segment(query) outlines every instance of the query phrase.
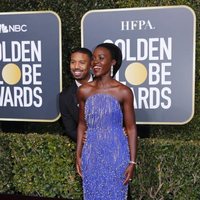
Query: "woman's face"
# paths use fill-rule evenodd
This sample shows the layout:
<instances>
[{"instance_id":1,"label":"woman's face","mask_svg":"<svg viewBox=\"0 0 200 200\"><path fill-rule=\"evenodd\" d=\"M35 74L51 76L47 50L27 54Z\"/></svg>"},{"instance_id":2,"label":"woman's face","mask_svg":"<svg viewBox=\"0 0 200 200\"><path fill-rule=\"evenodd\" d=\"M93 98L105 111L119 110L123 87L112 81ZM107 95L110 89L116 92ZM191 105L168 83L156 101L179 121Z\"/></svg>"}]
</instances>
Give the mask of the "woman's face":
<instances>
[{"instance_id":1,"label":"woman's face","mask_svg":"<svg viewBox=\"0 0 200 200\"><path fill-rule=\"evenodd\" d=\"M109 50L103 47L98 47L94 50L93 55L93 65L92 63L93 70L95 77L96 77L108 74L110 75L110 73L111 65L115 65L116 62L113 58L112 60L111 54Z\"/></svg>"}]
</instances>

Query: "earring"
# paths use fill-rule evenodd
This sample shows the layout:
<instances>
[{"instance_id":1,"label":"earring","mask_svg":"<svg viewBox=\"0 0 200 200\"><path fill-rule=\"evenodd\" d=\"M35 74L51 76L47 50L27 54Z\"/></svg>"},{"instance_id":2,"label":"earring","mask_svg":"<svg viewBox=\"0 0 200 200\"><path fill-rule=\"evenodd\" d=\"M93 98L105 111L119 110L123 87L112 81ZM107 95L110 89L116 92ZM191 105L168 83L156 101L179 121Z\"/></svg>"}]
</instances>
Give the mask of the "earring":
<instances>
[{"instance_id":1,"label":"earring","mask_svg":"<svg viewBox=\"0 0 200 200\"><path fill-rule=\"evenodd\" d=\"M111 77L113 77L113 64L111 67Z\"/></svg>"}]
</instances>

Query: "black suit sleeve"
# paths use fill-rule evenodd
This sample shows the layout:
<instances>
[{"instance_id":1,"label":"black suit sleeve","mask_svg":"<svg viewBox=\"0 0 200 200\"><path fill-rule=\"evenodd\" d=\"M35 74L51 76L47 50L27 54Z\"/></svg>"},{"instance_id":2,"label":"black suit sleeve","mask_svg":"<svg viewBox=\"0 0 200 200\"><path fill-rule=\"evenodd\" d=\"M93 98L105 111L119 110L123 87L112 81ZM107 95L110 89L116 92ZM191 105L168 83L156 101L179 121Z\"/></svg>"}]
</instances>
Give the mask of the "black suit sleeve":
<instances>
[{"instance_id":1,"label":"black suit sleeve","mask_svg":"<svg viewBox=\"0 0 200 200\"><path fill-rule=\"evenodd\" d=\"M71 105L67 105L68 101L66 98L66 94L65 96L62 92L59 97L59 106L61 114L63 124L64 124L65 129L67 136L69 136L75 143L77 140L77 122L72 115L69 109L69 106Z\"/></svg>"}]
</instances>

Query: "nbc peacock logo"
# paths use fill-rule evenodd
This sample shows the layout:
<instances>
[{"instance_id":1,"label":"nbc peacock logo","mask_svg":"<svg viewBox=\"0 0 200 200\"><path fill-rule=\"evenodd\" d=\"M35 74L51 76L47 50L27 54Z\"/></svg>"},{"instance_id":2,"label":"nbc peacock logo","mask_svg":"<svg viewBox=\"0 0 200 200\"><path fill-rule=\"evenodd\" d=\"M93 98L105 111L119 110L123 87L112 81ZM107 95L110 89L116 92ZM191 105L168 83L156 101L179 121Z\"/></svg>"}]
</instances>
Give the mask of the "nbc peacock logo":
<instances>
[{"instance_id":1,"label":"nbc peacock logo","mask_svg":"<svg viewBox=\"0 0 200 200\"><path fill-rule=\"evenodd\" d=\"M4 24L0 24L0 33L8 33L8 26L7 26Z\"/></svg>"}]
</instances>

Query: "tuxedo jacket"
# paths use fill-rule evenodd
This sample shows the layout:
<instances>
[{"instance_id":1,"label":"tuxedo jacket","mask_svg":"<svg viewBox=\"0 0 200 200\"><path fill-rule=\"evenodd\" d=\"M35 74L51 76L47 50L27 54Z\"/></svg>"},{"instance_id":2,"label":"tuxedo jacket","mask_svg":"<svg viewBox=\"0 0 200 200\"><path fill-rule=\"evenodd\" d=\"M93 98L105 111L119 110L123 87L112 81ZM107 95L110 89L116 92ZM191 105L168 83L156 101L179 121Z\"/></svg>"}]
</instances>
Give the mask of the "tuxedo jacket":
<instances>
[{"instance_id":1,"label":"tuxedo jacket","mask_svg":"<svg viewBox=\"0 0 200 200\"><path fill-rule=\"evenodd\" d=\"M78 87L75 82L74 80L73 83L67 88L62 91L59 96L59 106L61 114L63 124L64 124L65 129L67 136L69 136L75 143L77 140L77 135L78 117L78 111L79 113L78 103L76 95Z\"/></svg>"}]
</instances>

